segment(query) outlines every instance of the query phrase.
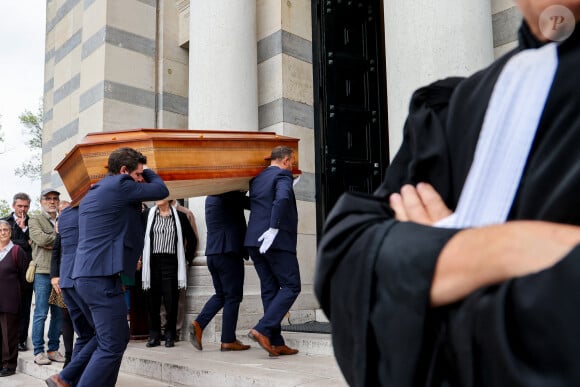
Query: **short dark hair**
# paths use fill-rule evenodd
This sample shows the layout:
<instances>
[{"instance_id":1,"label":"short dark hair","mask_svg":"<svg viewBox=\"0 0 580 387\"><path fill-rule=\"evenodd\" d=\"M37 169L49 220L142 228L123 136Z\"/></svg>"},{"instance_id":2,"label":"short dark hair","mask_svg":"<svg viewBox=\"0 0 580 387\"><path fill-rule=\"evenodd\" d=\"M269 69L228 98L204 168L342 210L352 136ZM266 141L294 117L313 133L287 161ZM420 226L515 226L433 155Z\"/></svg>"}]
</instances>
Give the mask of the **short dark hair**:
<instances>
[{"instance_id":1,"label":"short dark hair","mask_svg":"<svg viewBox=\"0 0 580 387\"><path fill-rule=\"evenodd\" d=\"M28 194L21 192L17 193L13 196L13 205L15 204L17 200L21 200L28 201L30 204L31 200Z\"/></svg>"},{"instance_id":2,"label":"short dark hair","mask_svg":"<svg viewBox=\"0 0 580 387\"><path fill-rule=\"evenodd\" d=\"M130 173L136 170L139 164L146 164L147 160L146 156L132 148L125 147L117 149L110 154L108 161L108 174L113 175L119 174L122 166L126 166L129 173Z\"/></svg>"},{"instance_id":3,"label":"short dark hair","mask_svg":"<svg viewBox=\"0 0 580 387\"><path fill-rule=\"evenodd\" d=\"M294 152L294 150L293 149L286 146L276 146L276 147L272 149L270 157L271 160L282 160L286 157L290 157Z\"/></svg>"}]
</instances>

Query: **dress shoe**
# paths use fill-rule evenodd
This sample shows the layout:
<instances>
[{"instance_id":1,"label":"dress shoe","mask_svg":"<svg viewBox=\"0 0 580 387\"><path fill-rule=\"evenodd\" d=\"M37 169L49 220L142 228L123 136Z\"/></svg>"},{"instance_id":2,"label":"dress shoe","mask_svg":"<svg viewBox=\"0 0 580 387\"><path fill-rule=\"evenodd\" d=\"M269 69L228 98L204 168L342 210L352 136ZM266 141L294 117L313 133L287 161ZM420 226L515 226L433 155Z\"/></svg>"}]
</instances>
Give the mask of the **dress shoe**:
<instances>
[{"instance_id":1,"label":"dress shoe","mask_svg":"<svg viewBox=\"0 0 580 387\"><path fill-rule=\"evenodd\" d=\"M27 351L28 349L26 342L23 342L18 344L18 351Z\"/></svg>"},{"instance_id":2,"label":"dress shoe","mask_svg":"<svg viewBox=\"0 0 580 387\"><path fill-rule=\"evenodd\" d=\"M196 349L201 350L202 350L202 338L203 330L197 321L193 321L192 325L190 326L189 339L191 343Z\"/></svg>"},{"instance_id":3,"label":"dress shoe","mask_svg":"<svg viewBox=\"0 0 580 387\"><path fill-rule=\"evenodd\" d=\"M0 377L3 377L10 376L15 374L15 369L9 368L2 368L0 371Z\"/></svg>"},{"instance_id":4,"label":"dress shoe","mask_svg":"<svg viewBox=\"0 0 580 387\"><path fill-rule=\"evenodd\" d=\"M221 348L219 349L223 352L228 351L239 351L248 350L250 347L250 345L246 345L242 343L238 340L235 341L231 343L221 343Z\"/></svg>"},{"instance_id":5,"label":"dress shoe","mask_svg":"<svg viewBox=\"0 0 580 387\"><path fill-rule=\"evenodd\" d=\"M273 348L270 343L270 341L268 337L260 333L256 330L251 328L248 334L248 337L255 341L265 350L273 357L277 357L279 355Z\"/></svg>"},{"instance_id":6,"label":"dress shoe","mask_svg":"<svg viewBox=\"0 0 580 387\"><path fill-rule=\"evenodd\" d=\"M174 345L174 340L170 338L165 340L165 347L169 348L174 347L175 343Z\"/></svg>"},{"instance_id":7,"label":"dress shoe","mask_svg":"<svg viewBox=\"0 0 580 387\"><path fill-rule=\"evenodd\" d=\"M147 343L146 342L146 347L152 348L150 347L156 347L160 345L160 340L158 339L149 339Z\"/></svg>"},{"instance_id":8,"label":"dress shoe","mask_svg":"<svg viewBox=\"0 0 580 387\"><path fill-rule=\"evenodd\" d=\"M282 346L272 346L275 351L278 352L279 355L294 355L298 353L299 351L298 349L294 349L289 347L285 345L280 345Z\"/></svg>"},{"instance_id":9,"label":"dress shoe","mask_svg":"<svg viewBox=\"0 0 580 387\"><path fill-rule=\"evenodd\" d=\"M47 379L45 380L46 384L50 387L68 387L71 386L60 378L59 374L54 374Z\"/></svg>"}]
</instances>

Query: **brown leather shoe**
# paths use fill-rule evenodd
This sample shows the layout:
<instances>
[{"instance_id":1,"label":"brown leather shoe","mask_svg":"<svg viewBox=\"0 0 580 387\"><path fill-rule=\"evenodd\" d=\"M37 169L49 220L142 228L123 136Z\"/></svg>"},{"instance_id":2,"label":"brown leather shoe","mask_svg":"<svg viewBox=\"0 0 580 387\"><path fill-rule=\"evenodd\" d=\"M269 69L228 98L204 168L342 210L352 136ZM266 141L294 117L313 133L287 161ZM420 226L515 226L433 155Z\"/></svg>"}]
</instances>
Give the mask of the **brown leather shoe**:
<instances>
[{"instance_id":1,"label":"brown leather shoe","mask_svg":"<svg viewBox=\"0 0 580 387\"><path fill-rule=\"evenodd\" d=\"M228 351L239 351L248 350L250 347L250 345L246 345L242 343L238 340L234 341L236 342L228 343L221 343L221 349L219 349L223 352Z\"/></svg>"},{"instance_id":2,"label":"brown leather shoe","mask_svg":"<svg viewBox=\"0 0 580 387\"><path fill-rule=\"evenodd\" d=\"M190 327L189 338L192 345L197 349L201 351L202 349L202 338L203 330L197 321L193 321L192 325Z\"/></svg>"},{"instance_id":3,"label":"brown leather shoe","mask_svg":"<svg viewBox=\"0 0 580 387\"><path fill-rule=\"evenodd\" d=\"M251 328L248 334L248 337L255 341L265 350L273 357L277 357L278 353L273 349L270 343L270 341L268 337L260 333L256 330Z\"/></svg>"},{"instance_id":4,"label":"brown leather shoe","mask_svg":"<svg viewBox=\"0 0 580 387\"><path fill-rule=\"evenodd\" d=\"M298 349L294 349L289 347L285 345L280 345L282 346L272 346L275 351L278 352L279 355L294 355L298 353L299 351Z\"/></svg>"},{"instance_id":5,"label":"brown leather shoe","mask_svg":"<svg viewBox=\"0 0 580 387\"><path fill-rule=\"evenodd\" d=\"M59 374L54 374L47 379L45 380L46 384L50 387L70 387L68 383L64 382L60 377Z\"/></svg>"}]
</instances>

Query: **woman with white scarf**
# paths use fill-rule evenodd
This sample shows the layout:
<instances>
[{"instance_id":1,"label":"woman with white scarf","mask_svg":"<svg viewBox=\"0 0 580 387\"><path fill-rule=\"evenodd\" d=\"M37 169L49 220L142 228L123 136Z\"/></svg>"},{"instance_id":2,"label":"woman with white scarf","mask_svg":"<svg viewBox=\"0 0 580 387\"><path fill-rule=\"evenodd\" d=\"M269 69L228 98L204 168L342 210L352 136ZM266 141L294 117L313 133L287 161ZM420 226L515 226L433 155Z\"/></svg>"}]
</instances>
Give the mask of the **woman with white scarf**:
<instances>
[{"instance_id":1,"label":"woman with white scarf","mask_svg":"<svg viewBox=\"0 0 580 387\"><path fill-rule=\"evenodd\" d=\"M194 256L197 244L197 238L185 214L176 210L172 205L173 200L166 199L155 202L157 204L143 213L146 224L145 240L142 258L142 281L143 289L147 291L149 320L149 338L146 347L155 347L160 345L161 330L160 313L161 302L162 298L167 314L167 322L165 332L165 347L173 347L176 336L176 324L179 290L187 286L186 260L191 263Z\"/></svg>"}]
</instances>

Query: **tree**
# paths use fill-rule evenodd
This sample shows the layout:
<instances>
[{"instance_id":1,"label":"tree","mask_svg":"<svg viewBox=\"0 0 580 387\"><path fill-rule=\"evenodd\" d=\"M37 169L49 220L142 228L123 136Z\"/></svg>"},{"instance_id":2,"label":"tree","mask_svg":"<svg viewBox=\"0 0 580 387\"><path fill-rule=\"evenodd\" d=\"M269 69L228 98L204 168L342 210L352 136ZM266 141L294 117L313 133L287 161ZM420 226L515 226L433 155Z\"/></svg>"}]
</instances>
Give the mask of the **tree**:
<instances>
[{"instance_id":1,"label":"tree","mask_svg":"<svg viewBox=\"0 0 580 387\"><path fill-rule=\"evenodd\" d=\"M0 199L0 218L5 217L9 215L11 211L11 208L9 204L6 200L2 199L1 201Z\"/></svg>"},{"instance_id":2,"label":"tree","mask_svg":"<svg viewBox=\"0 0 580 387\"><path fill-rule=\"evenodd\" d=\"M22 177L27 177L31 180L39 180L41 177L41 167L42 133L43 109L42 103L36 114L28 110L27 110L18 117L21 123L25 128L24 132L28 139L26 144L32 153L27 161L23 162L21 166L15 169L15 175Z\"/></svg>"}]
</instances>

